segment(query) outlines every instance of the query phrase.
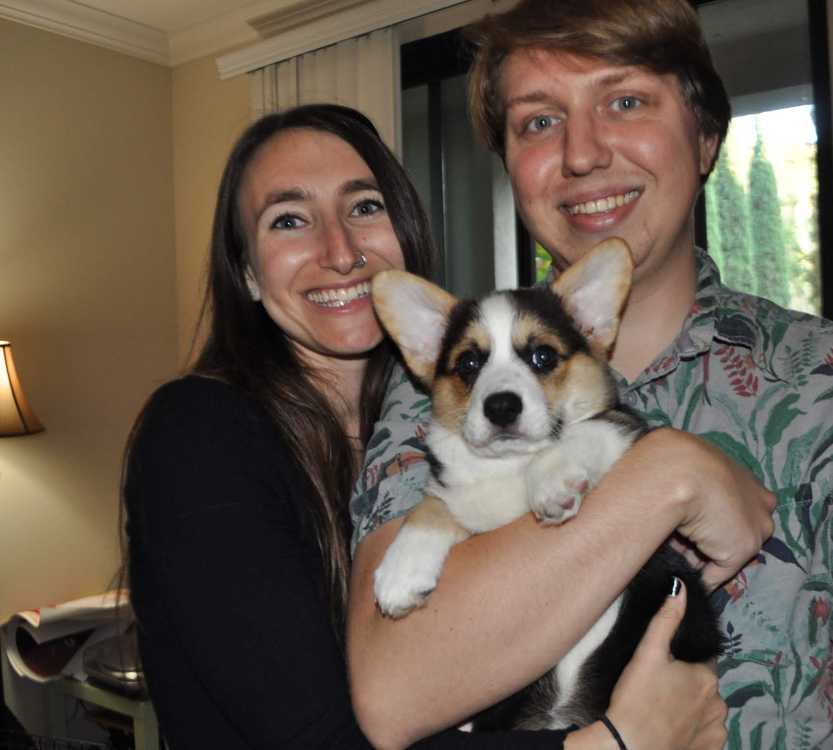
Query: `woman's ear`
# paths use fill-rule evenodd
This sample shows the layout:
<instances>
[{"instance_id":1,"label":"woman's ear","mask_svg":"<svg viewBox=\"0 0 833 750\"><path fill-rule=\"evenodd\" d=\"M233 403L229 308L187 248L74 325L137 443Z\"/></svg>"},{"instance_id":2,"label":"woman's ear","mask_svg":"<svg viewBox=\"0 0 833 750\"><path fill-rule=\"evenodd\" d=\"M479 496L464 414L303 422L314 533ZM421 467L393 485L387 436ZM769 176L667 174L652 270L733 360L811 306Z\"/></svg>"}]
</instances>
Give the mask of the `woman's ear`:
<instances>
[{"instance_id":1,"label":"woman's ear","mask_svg":"<svg viewBox=\"0 0 833 750\"><path fill-rule=\"evenodd\" d=\"M710 173L717 157L718 145L718 135L712 135L707 136L701 133L699 137L700 169L701 176L704 177Z\"/></svg>"},{"instance_id":2,"label":"woman's ear","mask_svg":"<svg viewBox=\"0 0 833 750\"><path fill-rule=\"evenodd\" d=\"M248 264L245 270L245 280L251 299L256 302L261 301L261 292L253 270Z\"/></svg>"}]
</instances>

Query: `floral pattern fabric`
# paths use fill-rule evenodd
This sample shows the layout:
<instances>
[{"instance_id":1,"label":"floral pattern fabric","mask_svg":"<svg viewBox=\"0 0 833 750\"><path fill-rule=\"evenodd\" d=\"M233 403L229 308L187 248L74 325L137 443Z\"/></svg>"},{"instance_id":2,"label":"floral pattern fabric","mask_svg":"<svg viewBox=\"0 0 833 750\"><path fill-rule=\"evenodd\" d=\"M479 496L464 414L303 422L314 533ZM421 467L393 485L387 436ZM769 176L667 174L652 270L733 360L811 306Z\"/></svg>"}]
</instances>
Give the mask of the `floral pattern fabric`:
<instances>
[{"instance_id":1,"label":"floral pattern fabric","mask_svg":"<svg viewBox=\"0 0 833 750\"><path fill-rule=\"evenodd\" d=\"M750 469L777 497L774 534L759 555L713 596L727 640L727 651L718 664L721 692L730 707L728 750L804 750L833 747L833 435L833 322L786 310L767 301L728 289L720 283L718 271L708 256L698 250L698 288L694 306L674 344L631 384L618 377L622 401L642 414L654 426L669 426L702 436ZM368 447L365 467L351 502L355 546L367 532L411 509L420 499L429 470L424 459L424 435L430 413L430 399L413 387L401 368L392 376L380 421Z\"/></svg>"}]
</instances>

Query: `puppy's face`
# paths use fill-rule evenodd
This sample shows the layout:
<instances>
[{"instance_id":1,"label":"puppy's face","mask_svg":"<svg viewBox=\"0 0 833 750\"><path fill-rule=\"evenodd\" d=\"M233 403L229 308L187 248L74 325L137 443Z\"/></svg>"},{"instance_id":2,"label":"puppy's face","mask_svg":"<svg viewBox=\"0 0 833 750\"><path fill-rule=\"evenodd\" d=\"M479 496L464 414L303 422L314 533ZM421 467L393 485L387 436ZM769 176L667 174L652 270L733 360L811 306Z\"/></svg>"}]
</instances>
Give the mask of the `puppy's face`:
<instances>
[{"instance_id":1,"label":"puppy's face","mask_svg":"<svg viewBox=\"0 0 833 750\"><path fill-rule=\"evenodd\" d=\"M593 354L586 339L579 333L557 298L547 289L527 289L493 295L480 302L461 302L451 311L442 349L437 362L432 390L434 419L448 430L460 434L477 454L487 456L536 452L558 436L562 426L588 418L608 407L616 396L607 369Z\"/></svg>"},{"instance_id":2,"label":"puppy's face","mask_svg":"<svg viewBox=\"0 0 833 750\"><path fill-rule=\"evenodd\" d=\"M445 428L463 436L475 452L489 456L537 451L557 436L564 425L592 417L615 402L615 388L605 362L618 330L620 312L630 288L632 261L626 243L613 238L600 244L565 272L548 289L538 288L493 294L482 301L459 301L437 286L402 271L384 271L373 278L373 302L380 320L400 349L412 373L432 392L434 419Z\"/></svg>"}]
</instances>

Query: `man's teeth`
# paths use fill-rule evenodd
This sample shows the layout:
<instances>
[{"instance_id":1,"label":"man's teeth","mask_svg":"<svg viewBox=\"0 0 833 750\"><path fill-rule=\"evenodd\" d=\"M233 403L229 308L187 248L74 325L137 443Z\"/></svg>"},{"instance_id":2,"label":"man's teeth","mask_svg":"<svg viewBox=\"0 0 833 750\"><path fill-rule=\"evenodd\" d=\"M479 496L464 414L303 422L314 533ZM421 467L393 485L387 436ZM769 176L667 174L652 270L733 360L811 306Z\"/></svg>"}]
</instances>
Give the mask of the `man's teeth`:
<instances>
[{"instance_id":1,"label":"man's teeth","mask_svg":"<svg viewBox=\"0 0 833 750\"><path fill-rule=\"evenodd\" d=\"M326 290L316 290L306 293L307 299L319 305L330 307L342 307L355 300L366 297L370 294L370 282L363 282L352 287Z\"/></svg>"},{"instance_id":2,"label":"man's teeth","mask_svg":"<svg viewBox=\"0 0 833 750\"><path fill-rule=\"evenodd\" d=\"M639 195L639 190L633 190L626 193L571 206L567 208L568 212L572 215L583 214L594 214L609 211L627 204L636 199Z\"/></svg>"}]
</instances>

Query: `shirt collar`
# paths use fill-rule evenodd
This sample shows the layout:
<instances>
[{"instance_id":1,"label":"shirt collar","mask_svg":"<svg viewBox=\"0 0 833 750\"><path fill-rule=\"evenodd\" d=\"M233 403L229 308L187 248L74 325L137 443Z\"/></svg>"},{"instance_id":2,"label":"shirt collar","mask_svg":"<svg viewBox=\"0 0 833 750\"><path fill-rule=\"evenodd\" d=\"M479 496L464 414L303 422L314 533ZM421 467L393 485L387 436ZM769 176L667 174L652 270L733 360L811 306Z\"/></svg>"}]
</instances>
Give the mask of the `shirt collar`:
<instances>
[{"instance_id":1,"label":"shirt collar","mask_svg":"<svg viewBox=\"0 0 833 750\"><path fill-rule=\"evenodd\" d=\"M716 335L716 327L718 300L722 286L717 266L707 253L699 248L695 248L695 261L697 273L697 285L694 302L677 338L629 385L617 372L617 378L621 387L625 389L637 388L644 383L664 377L676 370L682 360L692 359L710 350Z\"/></svg>"}]
</instances>

